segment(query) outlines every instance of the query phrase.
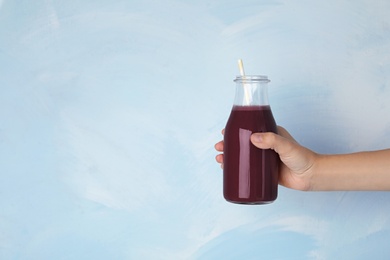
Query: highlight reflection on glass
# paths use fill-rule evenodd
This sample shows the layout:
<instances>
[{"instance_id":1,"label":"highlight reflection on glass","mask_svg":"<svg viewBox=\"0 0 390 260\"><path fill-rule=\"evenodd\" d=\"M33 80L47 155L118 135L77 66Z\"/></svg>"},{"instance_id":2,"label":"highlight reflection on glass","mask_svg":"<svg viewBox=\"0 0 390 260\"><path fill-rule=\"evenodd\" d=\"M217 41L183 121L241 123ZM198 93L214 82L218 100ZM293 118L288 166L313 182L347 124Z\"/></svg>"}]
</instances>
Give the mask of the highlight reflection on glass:
<instances>
[{"instance_id":1,"label":"highlight reflection on glass","mask_svg":"<svg viewBox=\"0 0 390 260\"><path fill-rule=\"evenodd\" d=\"M251 145L250 141L250 137L252 133L252 131L245 129L240 128L239 131L239 178L238 182L239 190L239 198L249 198L250 194L250 145Z\"/></svg>"}]
</instances>

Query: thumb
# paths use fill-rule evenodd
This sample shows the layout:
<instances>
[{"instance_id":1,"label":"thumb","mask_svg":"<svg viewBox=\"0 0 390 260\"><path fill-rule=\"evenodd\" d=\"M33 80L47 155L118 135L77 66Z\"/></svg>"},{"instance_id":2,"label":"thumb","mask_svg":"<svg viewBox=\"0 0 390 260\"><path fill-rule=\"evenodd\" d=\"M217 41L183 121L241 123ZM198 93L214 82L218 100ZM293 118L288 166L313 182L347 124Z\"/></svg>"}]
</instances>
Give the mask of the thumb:
<instances>
[{"instance_id":1,"label":"thumb","mask_svg":"<svg viewBox=\"0 0 390 260\"><path fill-rule=\"evenodd\" d=\"M290 154L295 147L300 145L297 144L297 143L277 134L270 132L266 132L268 133L255 133L251 135L251 142L257 147L261 149L272 149L276 152L281 156Z\"/></svg>"}]
</instances>

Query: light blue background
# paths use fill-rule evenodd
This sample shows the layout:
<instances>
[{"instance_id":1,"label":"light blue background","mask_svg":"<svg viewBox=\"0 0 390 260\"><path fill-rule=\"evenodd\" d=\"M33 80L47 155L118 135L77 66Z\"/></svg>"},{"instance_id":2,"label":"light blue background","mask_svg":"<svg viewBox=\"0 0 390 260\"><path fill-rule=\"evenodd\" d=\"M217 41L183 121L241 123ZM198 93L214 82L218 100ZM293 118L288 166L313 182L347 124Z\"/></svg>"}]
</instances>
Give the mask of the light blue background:
<instances>
[{"instance_id":1,"label":"light blue background","mask_svg":"<svg viewBox=\"0 0 390 260\"><path fill-rule=\"evenodd\" d=\"M298 192L281 187L278 201L268 206L240 206L227 203L223 200L221 170L215 160L214 144L222 138L220 133L230 112L234 93L233 80L238 73L237 58L243 58L247 74L264 74L270 78L269 98L277 123L287 128L300 143L320 153L341 153L390 147L390 2L385 0L329 1L287 0L274 1L244 0L181 1L175 0L112 1L92 0L73 1L57 0L0 0L0 259L390 259L390 194L386 192Z\"/></svg>"}]
</instances>

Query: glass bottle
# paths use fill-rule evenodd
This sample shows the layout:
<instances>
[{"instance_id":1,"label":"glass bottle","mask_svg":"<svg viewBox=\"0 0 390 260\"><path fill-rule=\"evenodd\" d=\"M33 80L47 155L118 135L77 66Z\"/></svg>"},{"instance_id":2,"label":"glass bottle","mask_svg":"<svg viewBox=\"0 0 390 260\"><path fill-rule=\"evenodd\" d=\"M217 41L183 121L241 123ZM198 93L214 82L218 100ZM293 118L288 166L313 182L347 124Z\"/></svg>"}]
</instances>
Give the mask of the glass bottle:
<instances>
[{"instance_id":1,"label":"glass bottle","mask_svg":"<svg viewBox=\"0 0 390 260\"><path fill-rule=\"evenodd\" d=\"M231 113L226 125L224 135L224 156L223 179L223 190L225 199L230 202L244 204L264 204L273 202L277 198L278 186L278 175L279 157L276 152L270 149L260 149L254 146L250 140L252 133L261 132L277 132L277 128L268 100L268 92L267 87L269 80L266 76L237 76L235 80L236 84L236 90L234 102Z\"/></svg>"}]
</instances>

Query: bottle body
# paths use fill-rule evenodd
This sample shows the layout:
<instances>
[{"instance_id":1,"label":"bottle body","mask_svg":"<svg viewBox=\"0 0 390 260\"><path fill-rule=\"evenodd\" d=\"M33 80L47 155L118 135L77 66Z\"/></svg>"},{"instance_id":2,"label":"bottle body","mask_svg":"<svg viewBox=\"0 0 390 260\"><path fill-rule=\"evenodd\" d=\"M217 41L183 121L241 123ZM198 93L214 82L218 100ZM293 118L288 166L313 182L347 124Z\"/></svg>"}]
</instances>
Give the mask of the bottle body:
<instances>
[{"instance_id":1,"label":"bottle body","mask_svg":"<svg viewBox=\"0 0 390 260\"><path fill-rule=\"evenodd\" d=\"M250 82L251 80L246 79L245 83L240 80L236 81L237 85L235 101L225 128L224 139L224 167L223 186L225 199L230 202L244 204L264 204L273 202L277 198L278 184L278 175L279 157L273 150L269 149L264 150L256 147L251 143L250 138L252 133L261 132L277 132L276 124L270 107L268 103L267 90L266 90L268 79L261 81Z\"/></svg>"}]
</instances>

